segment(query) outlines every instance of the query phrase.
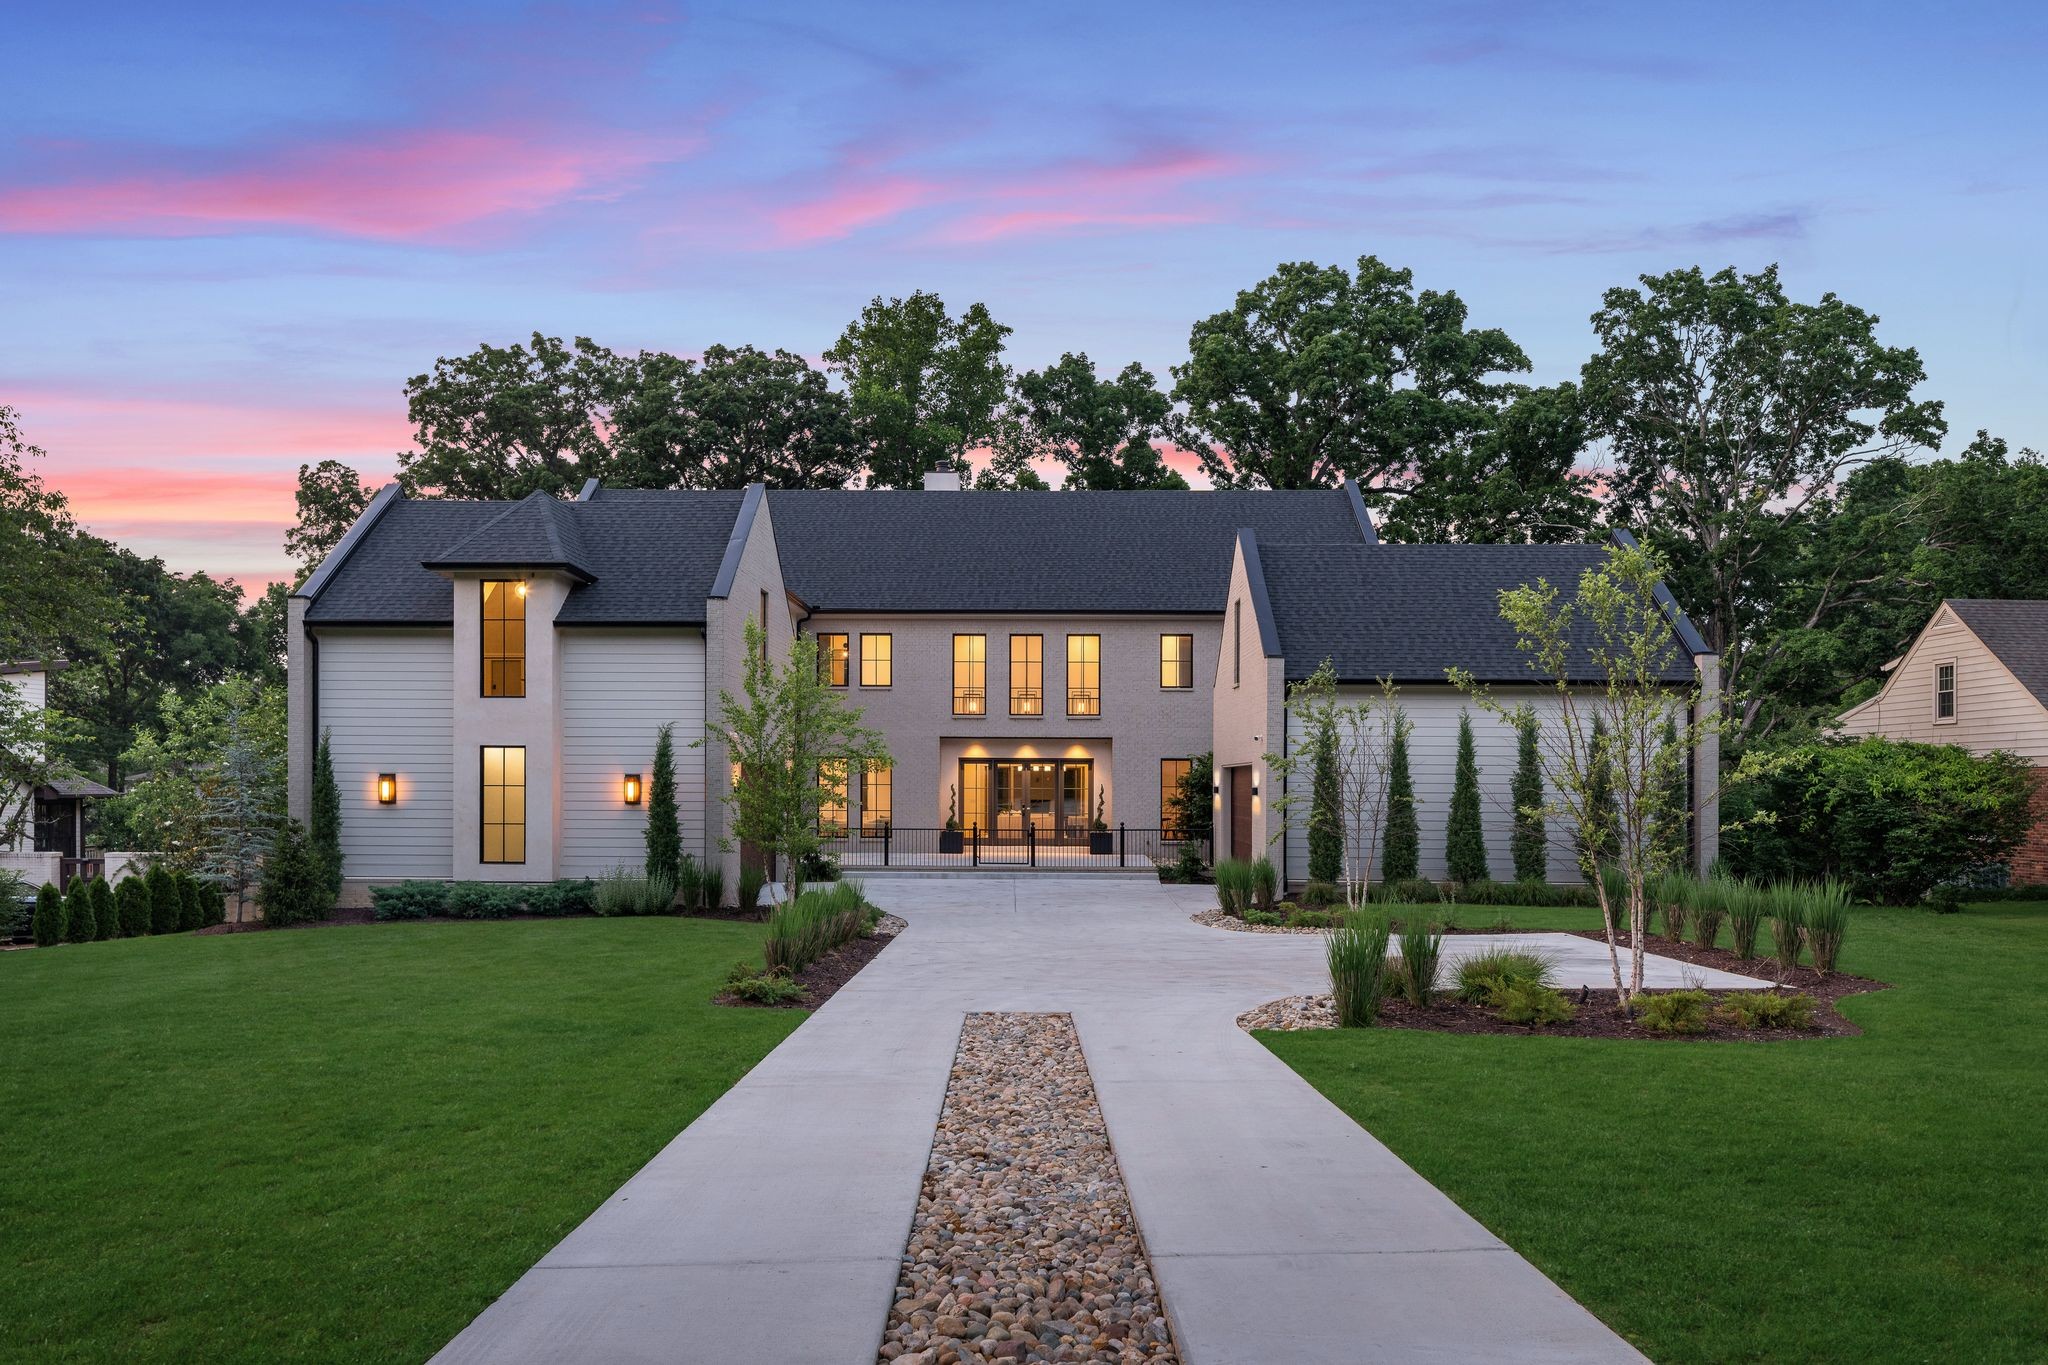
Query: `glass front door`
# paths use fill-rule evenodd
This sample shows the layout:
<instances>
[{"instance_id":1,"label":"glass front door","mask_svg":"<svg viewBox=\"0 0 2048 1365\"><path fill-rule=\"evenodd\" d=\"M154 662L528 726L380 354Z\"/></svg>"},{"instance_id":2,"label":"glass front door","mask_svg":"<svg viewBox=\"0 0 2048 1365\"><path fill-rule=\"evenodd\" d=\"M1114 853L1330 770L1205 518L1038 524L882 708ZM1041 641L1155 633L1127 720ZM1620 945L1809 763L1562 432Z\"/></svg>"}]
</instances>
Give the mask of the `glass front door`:
<instances>
[{"instance_id":1,"label":"glass front door","mask_svg":"<svg viewBox=\"0 0 2048 1365\"><path fill-rule=\"evenodd\" d=\"M1092 766L1088 761L1054 760L962 760L961 790L963 795L962 826L967 831L979 825L983 839L1023 841L1027 824L1034 838L1045 840L1085 836Z\"/></svg>"}]
</instances>

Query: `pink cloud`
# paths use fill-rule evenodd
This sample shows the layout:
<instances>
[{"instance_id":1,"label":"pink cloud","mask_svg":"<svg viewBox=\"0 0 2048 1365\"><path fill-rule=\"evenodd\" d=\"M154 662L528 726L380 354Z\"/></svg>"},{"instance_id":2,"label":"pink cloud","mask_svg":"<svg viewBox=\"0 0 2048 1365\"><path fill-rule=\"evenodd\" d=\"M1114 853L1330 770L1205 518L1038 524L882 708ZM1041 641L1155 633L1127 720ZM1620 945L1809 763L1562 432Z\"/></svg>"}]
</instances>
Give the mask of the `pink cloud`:
<instances>
[{"instance_id":1,"label":"pink cloud","mask_svg":"<svg viewBox=\"0 0 2048 1365\"><path fill-rule=\"evenodd\" d=\"M389 470L392 452L411 444L411 430L399 400L355 405L316 402L298 405L130 394L108 396L65 387L9 389L8 399L52 458L50 467L105 461L241 458L312 461L332 457Z\"/></svg>"},{"instance_id":2,"label":"pink cloud","mask_svg":"<svg viewBox=\"0 0 2048 1365\"><path fill-rule=\"evenodd\" d=\"M888 221L935 201L943 193L939 186L925 181L902 177L888 177L875 182L849 184L823 196L770 212L769 217L776 245L791 246L843 238L860 229Z\"/></svg>"},{"instance_id":3,"label":"pink cloud","mask_svg":"<svg viewBox=\"0 0 2048 1365\"><path fill-rule=\"evenodd\" d=\"M695 136L655 138L606 132L567 140L503 131L428 130L351 142L340 140L281 149L234 169L93 176L0 192L0 232L20 234L98 234L173 237L275 227L385 240L429 238L500 215L536 212L574 199L616 196L646 167L687 156L700 142Z\"/></svg>"}]
</instances>

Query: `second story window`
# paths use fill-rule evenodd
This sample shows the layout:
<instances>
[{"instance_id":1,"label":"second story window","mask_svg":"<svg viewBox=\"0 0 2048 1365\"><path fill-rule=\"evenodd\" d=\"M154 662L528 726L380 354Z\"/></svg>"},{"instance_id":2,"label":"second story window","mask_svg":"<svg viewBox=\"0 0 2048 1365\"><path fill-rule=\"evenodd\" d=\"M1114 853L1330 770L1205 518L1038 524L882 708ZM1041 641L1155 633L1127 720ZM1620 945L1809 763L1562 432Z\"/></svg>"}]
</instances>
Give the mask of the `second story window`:
<instances>
[{"instance_id":1,"label":"second story window","mask_svg":"<svg viewBox=\"0 0 2048 1365\"><path fill-rule=\"evenodd\" d=\"M1038 716L1044 714L1043 679L1043 635L1020 634L1010 636L1010 714L1018 716Z\"/></svg>"},{"instance_id":2,"label":"second story window","mask_svg":"<svg viewBox=\"0 0 2048 1365\"><path fill-rule=\"evenodd\" d=\"M1241 686L1241 612L1242 600L1232 603L1231 639L1232 661L1232 684L1234 688Z\"/></svg>"},{"instance_id":3,"label":"second story window","mask_svg":"<svg viewBox=\"0 0 2048 1365\"><path fill-rule=\"evenodd\" d=\"M1067 714L1071 716L1098 716L1101 708L1100 677L1100 635L1068 635Z\"/></svg>"},{"instance_id":4,"label":"second story window","mask_svg":"<svg viewBox=\"0 0 2048 1365\"><path fill-rule=\"evenodd\" d=\"M887 633L865 633L860 636L860 685L864 688L886 688L892 686L892 635Z\"/></svg>"},{"instance_id":5,"label":"second story window","mask_svg":"<svg viewBox=\"0 0 2048 1365\"><path fill-rule=\"evenodd\" d=\"M1161 638L1161 667L1160 686L1164 689L1184 690L1193 688L1193 636L1189 634L1163 634Z\"/></svg>"},{"instance_id":6,"label":"second story window","mask_svg":"<svg viewBox=\"0 0 2048 1365\"><path fill-rule=\"evenodd\" d=\"M1935 705L1934 718L1938 721L1954 721L1957 715L1957 665L1953 661L1937 664L1935 672Z\"/></svg>"},{"instance_id":7,"label":"second story window","mask_svg":"<svg viewBox=\"0 0 2048 1365\"><path fill-rule=\"evenodd\" d=\"M977 634L956 634L953 638L953 713L957 715L977 716L986 714L986 636Z\"/></svg>"},{"instance_id":8,"label":"second story window","mask_svg":"<svg viewBox=\"0 0 2048 1365\"><path fill-rule=\"evenodd\" d=\"M818 636L818 668L821 681L829 687L846 688L849 681L849 636L845 633L823 633Z\"/></svg>"},{"instance_id":9,"label":"second story window","mask_svg":"<svg viewBox=\"0 0 2048 1365\"><path fill-rule=\"evenodd\" d=\"M523 581L487 581L481 583L481 628L482 696L520 698L526 695L525 663L526 659L525 622L527 586Z\"/></svg>"}]
</instances>

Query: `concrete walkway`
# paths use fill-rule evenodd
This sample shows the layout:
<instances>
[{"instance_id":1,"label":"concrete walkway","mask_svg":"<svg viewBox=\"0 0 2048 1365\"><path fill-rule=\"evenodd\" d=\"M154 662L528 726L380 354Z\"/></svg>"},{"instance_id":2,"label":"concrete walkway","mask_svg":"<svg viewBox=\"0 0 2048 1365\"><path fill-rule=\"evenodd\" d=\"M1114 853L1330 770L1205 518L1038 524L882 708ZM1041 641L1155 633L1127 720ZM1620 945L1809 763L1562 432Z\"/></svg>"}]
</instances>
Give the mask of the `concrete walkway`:
<instances>
[{"instance_id":1,"label":"concrete walkway","mask_svg":"<svg viewBox=\"0 0 2048 1365\"><path fill-rule=\"evenodd\" d=\"M1187 1365L1388 1361L1640 1361L1632 1349L1234 1025L1236 1014L1274 997L1326 990L1320 937L1228 933L1189 922L1213 892L1145 883L1045 879L869 879L870 897L911 922L905 935L668 1146L437 1356L436 1362L760 1362L849 1365L875 1358L964 1012L1069 1011L1077 1023L1105 1116ZM1604 946L1572 935L1541 936L1565 987L1608 982ZM1760 986L1765 983L1652 959L1652 985ZM1446 942L1446 960L1499 940L1460 936Z\"/></svg>"}]
</instances>

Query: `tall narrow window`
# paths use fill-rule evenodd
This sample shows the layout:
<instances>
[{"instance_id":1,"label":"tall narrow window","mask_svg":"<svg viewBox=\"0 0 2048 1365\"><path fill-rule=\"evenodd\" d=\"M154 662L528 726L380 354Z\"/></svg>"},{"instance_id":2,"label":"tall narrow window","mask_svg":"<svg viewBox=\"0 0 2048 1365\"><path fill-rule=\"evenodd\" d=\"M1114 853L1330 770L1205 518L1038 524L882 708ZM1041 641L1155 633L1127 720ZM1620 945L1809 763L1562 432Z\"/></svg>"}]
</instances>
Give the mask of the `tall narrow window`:
<instances>
[{"instance_id":1,"label":"tall narrow window","mask_svg":"<svg viewBox=\"0 0 2048 1365\"><path fill-rule=\"evenodd\" d=\"M846 688L849 681L849 636L845 633L823 633L818 636L818 664L820 679L829 687Z\"/></svg>"},{"instance_id":2,"label":"tall narrow window","mask_svg":"<svg viewBox=\"0 0 2048 1365\"><path fill-rule=\"evenodd\" d=\"M1100 635L1068 635L1067 712L1070 716L1095 716L1100 714L1101 703L1100 682Z\"/></svg>"},{"instance_id":3,"label":"tall narrow window","mask_svg":"<svg viewBox=\"0 0 2048 1365\"><path fill-rule=\"evenodd\" d=\"M1936 666L1935 719L1939 721L1953 721L1957 714L1956 663L1946 662Z\"/></svg>"},{"instance_id":4,"label":"tall narrow window","mask_svg":"<svg viewBox=\"0 0 2048 1365\"><path fill-rule=\"evenodd\" d=\"M527 586L523 581L484 581L481 585L482 696L519 698L525 696L525 617Z\"/></svg>"},{"instance_id":5,"label":"tall narrow window","mask_svg":"<svg viewBox=\"0 0 2048 1365\"><path fill-rule=\"evenodd\" d=\"M769 592L763 588L759 595L759 622L761 633L761 657L765 660L770 657L769 632Z\"/></svg>"},{"instance_id":6,"label":"tall narrow window","mask_svg":"<svg viewBox=\"0 0 2048 1365\"><path fill-rule=\"evenodd\" d=\"M1177 805L1181 783L1191 770L1192 760L1184 758L1160 760L1160 796L1161 828L1166 839L1176 840L1181 837L1178 827Z\"/></svg>"},{"instance_id":7,"label":"tall narrow window","mask_svg":"<svg viewBox=\"0 0 2048 1365\"><path fill-rule=\"evenodd\" d=\"M1232 684L1234 688L1241 686L1241 615L1242 599L1232 604Z\"/></svg>"},{"instance_id":8,"label":"tall narrow window","mask_svg":"<svg viewBox=\"0 0 2048 1365\"><path fill-rule=\"evenodd\" d=\"M525 862L526 828L525 747L485 746L481 748L481 862L488 864L520 864Z\"/></svg>"},{"instance_id":9,"label":"tall narrow window","mask_svg":"<svg viewBox=\"0 0 2048 1365\"><path fill-rule=\"evenodd\" d=\"M873 766L863 773L861 792L862 809L861 814L863 832L873 835L892 824L893 816L892 794L892 768L885 766Z\"/></svg>"},{"instance_id":10,"label":"tall narrow window","mask_svg":"<svg viewBox=\"0 0 2048 1365\"><path fill-rule=\"evenodd\" d=\"M1160 684L1163 689L1187 690L1193 688L1193 636L1189 634L1162 634L1161 638L1161 669Z\"/></svg>"},{"instance_id":11,"label":"tall narrow window","mask_svg":"<svg viewBox=\"0 0 2048 1365\"><path fill-rule=\"evenodd\" d=\"M818 769L817 783L822 793L818 814L818 829L821 834L834 835L845 833L847 818L847 772L842 764L823 764Z\"/></svg>"},{"instance_id":12,"label":"tall narrow window","mask_svg":"<svg viewBox=\"0 0 2048 1365\"><path fill-rule=\"evenodd\" d=\"M1019 634L1010 636L1010 714L1018 716L1038 716L1044 714L1043 679L1043 636L1036 634Z\"/></svg>"},{"instance_id":13,"label":"tall narrow window","mask_svg":"<svg viewBox=\"0 0 2048 1365\"><path fill-rule=\"evenodd\" d=\"M860 685L864 688L885 688L892 686L892 636L887 633L873 634L865 633L860 636Z\"/></svg>"},{"instance_id":14,"label":"tall narrow window","mask_svg":"<svg viewBox=\"0 0 2048 1365\"><path fill-rule=\"evenodd\" d=\"M956 634L953 638L953 711L954 715L977 716L986 714L986 636L977 634Z\"/></svg>"}]
</instances>

